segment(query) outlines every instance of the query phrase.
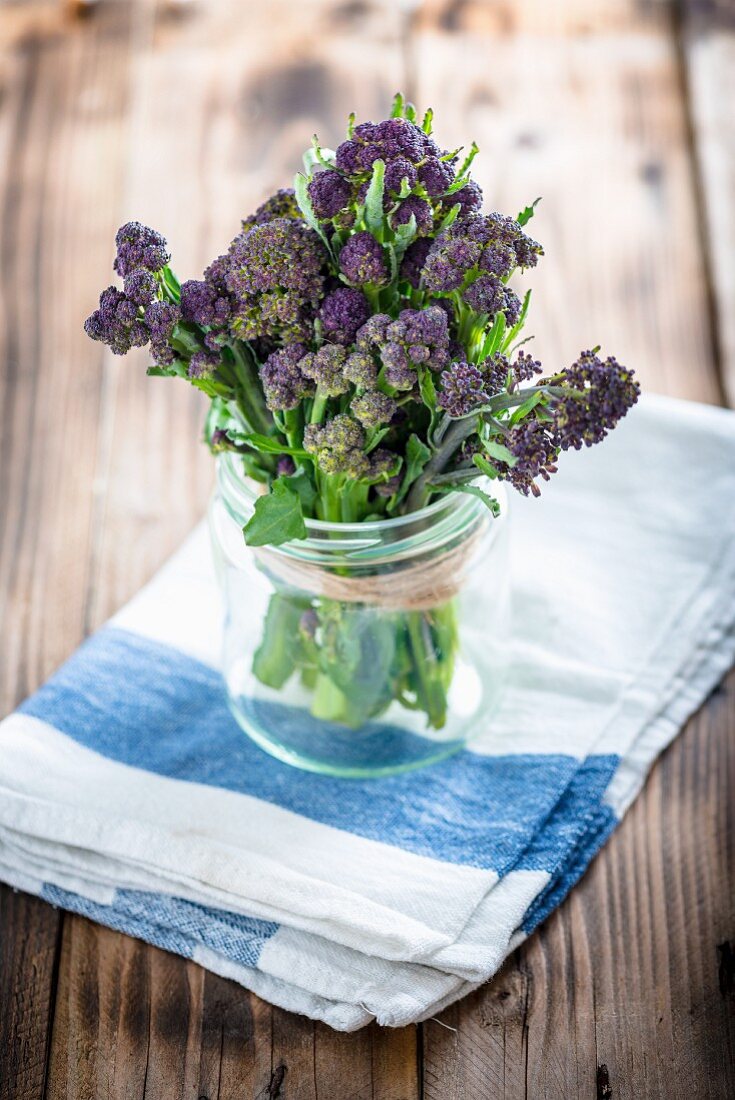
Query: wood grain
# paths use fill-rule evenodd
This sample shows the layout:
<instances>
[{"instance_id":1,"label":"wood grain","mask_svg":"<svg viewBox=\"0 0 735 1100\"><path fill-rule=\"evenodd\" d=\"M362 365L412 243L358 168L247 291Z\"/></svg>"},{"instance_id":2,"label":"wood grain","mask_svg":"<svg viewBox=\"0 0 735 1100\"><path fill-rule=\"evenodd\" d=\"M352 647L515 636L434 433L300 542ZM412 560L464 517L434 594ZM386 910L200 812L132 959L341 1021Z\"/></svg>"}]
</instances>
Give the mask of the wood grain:
<instances>
[{"instance_id":1,"label":"wood grain","mask_svg":"<svg viewBox=\"0 0 735 1100\"><path fill-rule=\"evenodd\" d=\"M271 0L261 5L218 0L172 8L161 0L101 1L85 20L72 20L56 0L4 4L0 24L0 455L0 713L8 711L146 580L202 513L211 483L211 463L198 441L203 405L188 388L145 378L143 356L117 360L79 331L111 264L113 230L131 216L161 227L170 239L181 275L193 275L230 240L243 213L291 175L310 131L335 144L349 109L376 118L399 86L438 111L441 138L481 142L480 177L490 203L503 209L545 196L534 230L549 252L534 278L537 343L549 364L569 360L585 344L600 342L638 370L648 388L709 401L721 400L718 357L727 378L732 360L729 300L735 268L729 238L726 100L717 92L732 75L729 28L717 5L695 5L710 22L681 24L669 2L444 0L398 5L382 0ZM657 765L643 794L571 897L486 988L423 1026L393 1031L371 1027L349 1037L267 1005L246 991L185 961L0 887L0 1096L2 1100L171 1097L343 1100L480 1100L486 1097L721 1098L735 1091L735 866L732 791L735 677L730 678Z\"/></svg>"},{"instance_id":2,"label":"wood grain","mask_svg":"<svg viewBox=\"0 0 735 1100\"><path fill-rule=\"evenodd\" d=\"M638 371L647 389L715 402L721 394L708 300L706 259L699 235L700 215L675 20L668 6L564 5L513 5L470 3L425 8L416 24L413 44L417 99L442 102L441 123L465 139L473 135L481 146L482 183L492 204L506 209L513 196L544 197L532 228L550 253L534 275L535 354L557 363L575 355L580 337L613 350ZM731 940L735 929L734 888L717 838L733 837L728 799L712 789L712 775L691 762L704 757L732 781L733 713L716 698L666 755L630 814L569 900L514 957L492 984L424 1027L424 1096L429 1100L540 1096L689 1097L695 1093L723 1098L733 1085L733 1022L719 992L715 945ZM454 78L459 57L471 75L461 82ZM692 822L696 805L707 806L706 818Z\"/></svg>"},{"instance_id":3,"label":"wood grain","mask_svg":"<svg viewBox=\"0 0 735 1100\"><path fill-rule=\"evenodd\" d=\"M0 884L0 1100L30 1100L43 1096L47 1078L47 1062L56 988L56 969L61 926L61 914L39 900L13 891Z\"/></svg>"},{"instance_id":4,"label":"wood grain","mask_svg":"<svg viewBox=\"0 0 735 1100\"><path fill-rule=\"evenodd\" d=\"M474 172L491 207L514 212L541 195L542 200L528 230L544 244L547 256L522 284L534 288L528 330L536 335L533 352L555 369L572 361L582 348L599 344L637 371L645 388L681 397L717 402L721 394L714 362L686 107L682 96L681 69L672 20L665 5L587 4L572 2L545 4L536 0L529 5L490 3L447 4L421 13L411 40L416 99L441 105L437 121L440 139L468 144L474 137L481 149Z\"/></svg>"},{"instance_id":5,"label":"wood grain","mask_svg":"<svg viewBox=\"0 0 735 1100\"><path fill-rule=\"evenodd\" d=\"M681 32L682 50L685 64L695 151L699 175L705 243L710 267L710 293L720 367L728 402L735 405L735 264L731 261L735 250L735 81L735 6L726 0L704 4L685 0Z\"/></svg>"},{"instance_id":6,"label":"wood grain","mask_svg":"<svg viewBox=\"0 0 735 1100\"><path fill-rule=\"evenodd\" d=\"M735 773L735 673L731 675L653 769L644 792L567 901L513 957L492 983L439 1017L453 1032L432 1022L424 1027L425 1100L463 1100L487 1094L508 1097L612 1096L617 1100L657 1097L686 1100L694 1095L720 1100L730 1095L735 1077L735 1010L732 943L735 930L735 857L731 838L735 823L731 795Z\"/></svg>"}]
</instances>

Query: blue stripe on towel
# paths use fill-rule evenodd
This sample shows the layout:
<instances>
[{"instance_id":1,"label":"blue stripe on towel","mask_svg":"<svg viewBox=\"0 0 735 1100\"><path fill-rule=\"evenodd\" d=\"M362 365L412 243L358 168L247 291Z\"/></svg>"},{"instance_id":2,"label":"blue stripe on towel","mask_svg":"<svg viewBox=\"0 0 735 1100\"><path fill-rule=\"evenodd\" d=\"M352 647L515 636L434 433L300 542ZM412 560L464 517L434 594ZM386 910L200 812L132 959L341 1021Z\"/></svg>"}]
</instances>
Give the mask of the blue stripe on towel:
<instances>
[{"instance_id":1,"label":"blue stripe on towel","mask_svg":"<svg viewBox=\"0 0 735 1100\"><path fill-rule=\"evenodd\" d=\"M618 820L611 808L603 804L598 806L588 822L588 826L575 848L567 854L567 858L549 884L534 900L527 910L522 923L523 930L530 935L561 903L572 888L583 876L593 858L604 845L618 824Z\"/></svg>"},{"instance_id":2,"label":"blue stripe on towel","mask_svg":"<svg viewBox=\"0 0 735 1100\"><path fill-rule=\"evenodd\" d=\"M582 767L574 757L559 754L486 757L466 752L419 772L370 780L342 780L294 770L265 754L241 731L228 710L220 674L174 649L115 628L105 628L91 639L19 710L46 722L87 747L117 761L169 777L221 787L252 796L345 831L445 861L504 872L515 864L574 778L577 800L599 801L618 759L613 756L589 757ZM529 865L554 872L569 848L564 814L548 842L528 851ZM575 828L570 807L569 828Z\"/></svg>"},{"instance_id":3,"label":"blue stripe on towel","mask_svg":"<svg viewBox=\"0 0 735 1100\"><path fill-rule=\"evenodd\" d=\"M111 905L94 902L79 895L45 883L41 896L53 905L78 913L115 930L136 936L154 945L192 959L197 947L206 947L234 962L251 967L257 966L263 946L278 930L279 924L195 904L182 899L135 890L117 890Z\"/></svg>"}]
</instances>

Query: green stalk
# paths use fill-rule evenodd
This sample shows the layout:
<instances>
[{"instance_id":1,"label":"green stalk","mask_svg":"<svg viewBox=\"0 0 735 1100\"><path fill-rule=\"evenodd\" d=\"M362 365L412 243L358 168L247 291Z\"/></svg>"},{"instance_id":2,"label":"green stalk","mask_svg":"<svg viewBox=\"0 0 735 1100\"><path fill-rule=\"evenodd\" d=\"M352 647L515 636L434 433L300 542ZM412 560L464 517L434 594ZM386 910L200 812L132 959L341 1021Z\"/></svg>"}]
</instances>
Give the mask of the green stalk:
<instances>
[{"instance_id":1,"label":"green stalk","mask_svg":"<svg viewBox=\"0 0 735 1100\"><path fill-rule=\"evenodd\" d=\"M429 487L433 477L441 472L465 439L477 431L477 417L471 416L464 419L452 420L444 432L441 443L415 482L408 495L403 509L404 513L418 510L427 503L431 492Z\"/></svg>"},{"instance_id":2,"label":"green stalk","mask_svg":"<svg viewBox=\"0 0 735 1100\"><path fill-rule=\"evenodd\" d=\"M299 449L302 445L302 439L303 435L302 426L302 417L300 407L296 407L295 409L285 410L282 415L285 433L289 447Z\"/></svg>"},{"instance_id":3,"label":"green stalk","mask_svg":"<svg viewBox=\"0 0 735 1100\"><path fill-rule=\"evenodd\" d=\"M273 419L267 408L255 362L249 352L246 354L236 341L227 345L234 359L238 383L237 393L238 403L242 406L243 412L259 433L267 435L271 434L273 426Z\"/></svg>"},{"instance_id":4,"label":"green stalk","mask_svg":"<svg viewBox=\"0 0 735 1100\"><path fill-rule=\"evenodd\" d=\"M406 616L408 633L412 652L418 702L427 715L431 727L438 729L442 728L446 722L447 698L442 666L438 661L427 612L408 612Z\"/></svg>"},{"instance_id":5,"label":"green stalk","mask_svg":"<svg viewBox=\"0 0 735 1100\"><path fill-rule=\"evenodd\" d=\"M357 522L362 518L367 502L369 490L369 485L363 482L355 482L348 488L346 484L341 494L341 520L346 523Z\"/></svg>"},{"instance_id":6,"label":"green stalk","mask_svg":"<svg viewBox=\"0 0 735 1100\"><path fill-rule=\"evenodd\" d=\"M342 480L341 475L331 475L322 473L316 466L318 496L317 501L318 518L330 522L342 522L341 496Z\"/></svg>"},{"instance_id":7,"label":"green stalk","mask_svg":"<svg viewBox=\"0 0 735 1100\"><path fill-rule=\"evenodd\" d=\"M322 422L328 398L323 393L318 386L317 391L312 406L309 418L309 422L313 424Z\"/></svg>"}]
</instances>

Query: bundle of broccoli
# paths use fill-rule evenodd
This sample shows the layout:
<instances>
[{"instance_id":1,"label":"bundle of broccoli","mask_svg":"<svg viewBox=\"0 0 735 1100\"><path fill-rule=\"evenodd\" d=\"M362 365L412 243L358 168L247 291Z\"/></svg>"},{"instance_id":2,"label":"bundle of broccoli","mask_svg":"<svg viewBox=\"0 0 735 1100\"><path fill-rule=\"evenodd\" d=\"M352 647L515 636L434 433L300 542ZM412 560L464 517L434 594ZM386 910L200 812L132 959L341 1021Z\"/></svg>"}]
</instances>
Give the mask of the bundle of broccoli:
<instances>
[{"instance_id":1,"label":"bundle of broccoli","mask_svg":"<svg viewBox=\"0 0 735 1100\"><path fill-rule=\"evenodd\" d=\"M181 376L209 396L206 438L213 452L234 451L240 456L244 475L266 486L243 533L253 547L306 538L305 517L344 523L388 519L421 508L446 493L473 493L497 514L498 504L477 479L504 480L524 494L539 494L538 482L554 473L559 452L599 442L636 401L640 389L630 369L585 350L570 367L545 375L539 361L520 348L531 293L521 299L508 283L514 274L536 265L543 248L524 232L536 204L514 218L482 211L482 192L468 174L477 149L443 151L432 137L432 112L418 124L415 108L397 95L388 120L356 125L351 117L347 137L334 153L313 140L293 190L279 190L246 219L228 250L209 265L202 278L180 284L170 268L167 243L159 233L134 221L119 229L114 267L124 288L108 287L84 329L121 355L133 347L150 345L152 375ZM457 640L453 606L392 616L390 642L339 624L356 618L334 601L276 591L253 669L262 681L279 688L296 670L314 691L315 713L355 726L383 711L395 700L425 712L430 726L442 726ZM358 688L375 651L381 650L380 684Z\"/></svg>"}]
</instances>

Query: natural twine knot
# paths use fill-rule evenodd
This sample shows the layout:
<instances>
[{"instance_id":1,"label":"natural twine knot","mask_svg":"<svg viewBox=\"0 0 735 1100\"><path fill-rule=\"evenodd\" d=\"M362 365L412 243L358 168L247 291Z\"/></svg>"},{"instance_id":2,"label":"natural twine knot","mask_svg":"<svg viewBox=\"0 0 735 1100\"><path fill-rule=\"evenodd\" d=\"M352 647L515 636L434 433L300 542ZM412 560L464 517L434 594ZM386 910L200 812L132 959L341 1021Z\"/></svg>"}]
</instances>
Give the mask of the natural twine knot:
<instances>
[{"instance_id":1,"label":"natural twine knot","mask_svg":"<svg viewBox=\"0 0 735 1100\"><path fill-rule=\"evenodd\" d=\"M306 594L340 602L363 604L385 611L427 611L451 601L462 590L475 549L487 529L487 520L483 520L469 535L445 550L418 561L393 561L386 571L355 575L337 572L335 568L303 561L273 549L258 548L255 552L259 564L278 588L284 586Z\"/></svg>"}]
</instances>

